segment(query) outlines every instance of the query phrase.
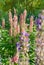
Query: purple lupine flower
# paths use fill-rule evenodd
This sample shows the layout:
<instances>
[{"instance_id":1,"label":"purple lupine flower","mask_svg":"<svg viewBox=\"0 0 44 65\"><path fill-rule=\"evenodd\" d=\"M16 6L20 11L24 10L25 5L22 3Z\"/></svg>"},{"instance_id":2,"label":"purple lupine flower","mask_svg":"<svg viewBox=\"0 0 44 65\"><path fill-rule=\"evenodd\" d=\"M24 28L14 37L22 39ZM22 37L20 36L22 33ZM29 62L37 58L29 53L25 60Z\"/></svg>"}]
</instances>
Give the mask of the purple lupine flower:
<instances>
[{"instance_id":1,"label":"purple lupine flower","mask_svg":"<svg viewBox=\"0 0 44 65\"><path fill-rule=\"evenodd\" d=\"M18 43L17 41L16 46L19 47L20 45L19 41Z\"/></svg>"},{"instance_id":2,"label":"purple lupine flower","mask_svg":"<svg viewBox=\"0 0 44 65\"><path fill-rule=\"evenodd\" d=\"M42 20L44 20L44 15L42 14L37 15L40 17L41 17Z\"/></svg>"},{"instance_id":3,"label":"purple lupine flower","mask_svg":"<svg viewBox=\"0 0 44 65\"><path fill-rule=\"evenodd\" d=\"M22 49L19 47L18 50L19 51Z\"/></svg>"},{"instance_id":4,"label":"purple lupine flower","mask_svg":"<svg viewBox=\"0 0 44 65\"><path fill-rule=\"evenodd\" d=\"M39 17L36 21L37 26L38 25L41 25L41 21Z\"/></svg>"},{"instance_id":5,"label":"purple lupine flower","mask_svg":"<svg viewBox=\"0 0 44 65\"><path fill-rule=\"evenodd\" d=\"M25 31L21 33L21 34L25 36L26 31L25 33Z\"/></svg>"},{"instance_id":6,"label":"purple lupine flower","mask_svg":"<svg viewBox=\"0 0 44 65\"><path fill-rule=\"evenodd\" d=\"M36 21L37 26L37 30L40 30L41 28L41 19L39 17Z\"/></svg>"},{"instance_id":7,"label":"purple lupine flower","mask_svg":"<svg viewBox=\"0 0 44 65\"><path fill-rule=\"evenodd\" d=\"M40 38L38 41L38 43L40 43L41 45L42 42Z\"/></svg>"},{"instance_id":8,"label":"purple lupine flower","mask_svg":"<svg viewBox=\"0 0 44 65\"><path fill-rule=\"evenodd\" d=\"M41 15L42 20L44 20L44 15Z\"/></svg>"},{"instance_id":9,"label":"purple lupine flower","mask_svg":"<svg viewBox=\"0 0 44 65\"><path fill-rule=\"evenodd\" d=\"M23 37L20 37L20 40L24 40Z\"/></svg>"},{"instance_id":10,"label":"purple lupine flower","mask_svg":"<svg viewBox=\"0 0 44 65\"><path fill-rule=\"evenodd\" d=\"M28 33L24 31L25 32L20 33L25 36L29 36L29 34Z\"/></svg>"},{"instance_id":11,"label":"purple lupine flower","mask_svg":"<svg viewBox=\"0 0 44 65\"><path fill-rule=\"evenodd\" d=\"M26 31L25 36L29 36L29 35Z\"/></svg>"}]
</instances>

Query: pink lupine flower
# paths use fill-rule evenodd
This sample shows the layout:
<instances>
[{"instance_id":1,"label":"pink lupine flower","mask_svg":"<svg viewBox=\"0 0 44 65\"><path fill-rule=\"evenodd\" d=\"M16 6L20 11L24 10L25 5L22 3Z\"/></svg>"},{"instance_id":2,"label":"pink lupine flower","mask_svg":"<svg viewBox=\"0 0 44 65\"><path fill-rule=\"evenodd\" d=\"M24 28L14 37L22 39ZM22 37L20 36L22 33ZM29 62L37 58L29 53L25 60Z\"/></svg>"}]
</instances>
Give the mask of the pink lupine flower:
<instances>
[{"instance_id":1,"label":"pink lupine flower","mask_svg":"<svg viewBox=\"0 0 44 65\"><path fill-rule=\"evenodd\" d=\"M29 45L31 44L27 44L27 47L31 46Z\"/></svg>"},{"instance_id":2,"label":"pink lupine flower","mask_svg":"<svg viewBox=\"0 0 44 65\"><path fill-rule=\"evenodd\" d=\"M20 17L20 25L24 24L23 23L23 14L21 14Z\"/></svg>"},{"instance_id":3,"label":"pink lupine flower","mask_svg":"<svg viewBox=\"0 0 44 65\"><path fill-rule=\"evenodd\" d=\"M18 63L18 61L19 57L17 55L12 58L12 62Z\"/></svg>"},{"instance_id":4,"label":"pink lupine flower","mask_svg":"<svg viewBox=\"0 0 44 65\"><path fill-rule=\"evenodd\" d=\"M43 46L44 46L44 43L40 44Z\"/></svg>"},{"instance_id":5,"label":"pink lupine flower","mask_svg":"<svg viewBox=\"0 0 44 65\"><path fill-rule=\"evenodd\" d=\"M25 21L26 17L27 13L26 8L23 13L23 17Z\"/></svg>"},{"instance_id":6,"label":"pink lupine flower","mask_svg":"<svg viewBox=\"0 0 44 65\"><path fill-rule=\"evenodd\" d=\"M14 28L16 28L17 27L18 17L15 15L14 14L13 23Z\"/></svg>"},{"instance_id":7,"label":"pink lupine flower","mask_svg":"<svg viewBox=\"0 0 44 65\"><path fill-rule=\"evenodd\" d=\"M44 10L42 10L42 12L38 15L43 21L44 19Z\"/></svg>"},{"instance_id":8,"label":"pink lupine flower","mask_svg":"<svg viewBox=\"0 0 44 65\"><path fill-rule=\"evenodd\" d=\"M23 41L28 42L29 42L29 38L27 38Z\"/></svg>"},{"instance_id":9,"label":"pink lupine flower","mask_svg":"<svg viewBox=\"0 0 44 65\"><path fill-rule=\"evenodd\" d=\"M20 27L21 26L17 25L17 33L20 33Z\"/></svg>"},{"instance_id":10,"label":"pink lupine flower","mask_svg":"<svg viewBox=\"0 0 44 65\"><path fill-rule=\"evenodd\" d=\"M9 33L12 37L12 28L10 28Z\"/></svg>"},{"instance_id":11,"label":"pink lupine flower","mask_svg":"<svg viewBox=\"0 0 44 65\"><path fill-rule=\"evenodd\" d=\"M13 32L13 20L11 11L9 11L9 16L10 28L9 34L12 36Z\"/></svg>"},{"instance_id":12,"label":"pink lupine flower","mask_svg":"<svg viewBox=\"0 0 44 65\"><path fill-rule=\"evenodd\" d=\"M16 14L16 9L14 7L14 14Z\"/></svg>"},{"instance_id":13,"label":"pink lupine flower","mask_svg":"<svg viewBox=\"0 0 44 65\"><path fill-rule=\"evenodd\" d=\"M18 32L17 33L18 30L18 19L17 15L14 15L13 21L14 33L14 37Z\"/></svg>"},{"instance_id":14,"label":"pink lupine flower","mask_svg":"<svg viewBox=\"0 0 44 65\"><path fill-rule=\"evenodd\" d=\"M15 22L19 20L18 19L17 15L14 15L14 20Z\"/></svg>"},{"instance_id":15,"label":"pink lupine flower","mask_svg":"<svg viewBox=\"0 0 44 65\"><path fill-rule=\"evenodd\" d=\"M23 14L21 14L20 17L20 22L21 32L24 32L25 30L25 26L23 16Z\"/></svg>"},{"instance_id":16,"label":"pink lupine flower","mask_svg":"<svg viewBox=\"0 0 44 65\"><path fill-rule=\"evenodd\" d=\"M5 28L5 19L2 19L2 28Z\"/></svg>"},{"instance_id":17,"label":"pink lupine flower","mask_svg":"<svg viewBox=\"0 0 44 65\"><path fill-rule=\"evenodd\" d=\"M12 25L12 20L13 22L12 15L11 11L10 10L9 13L9 17L10 25Z\"/></svg>"},{"instance_id":18,"label":"pink lupine flower","mask_svg":"<svg viewBox=\"0 0 44 65\"><path fill-rule=\"evenodd\" d=\"M33 22L34 24L33 20L33 16L31 16L30 21L30 32L34 31L33 30Z\"/></svg>"},{"instance_id":19,"label":"pink lupine flower","mask_svg":"<svg viewBox=\"0 0 44 65\"><path fill-rule=\"evenodd\" d=\"M23 33L24 36L25 34L25 28L22 28L21 33Z\"/></svg>"},{"instance_id":20,"label":"pink lupine flower","mask_svg":"<svg viewBox=\"0 0 44 65\"><path fill-rule=\"evenodd\" d=\"M23 20L23 14L21 12L20 19L21 20Z\"/></svg>"}]
</instances>

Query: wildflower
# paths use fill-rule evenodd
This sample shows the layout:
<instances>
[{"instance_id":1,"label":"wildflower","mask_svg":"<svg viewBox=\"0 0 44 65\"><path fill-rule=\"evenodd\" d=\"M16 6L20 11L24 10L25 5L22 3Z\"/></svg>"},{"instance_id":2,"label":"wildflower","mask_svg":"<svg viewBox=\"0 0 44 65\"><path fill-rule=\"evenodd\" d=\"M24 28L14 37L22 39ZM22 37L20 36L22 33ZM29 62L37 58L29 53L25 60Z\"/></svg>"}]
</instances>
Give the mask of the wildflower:
<instances>
[{"instance_id":1,"label":"wildflower","mask_svg":"<svg viewBox=\"0 0 44 65\"><path fill-rule=\"evenodd\" d=\"M18 43L17 41L16 46L19 47L20 45L19 41Z\"/></svg>"},{"instance_id":2,"label":"wildflower","mask_svg":"<svg viewBox=\"0 0 44 65\"><path fill-rule=\"evenodd\" d=\"M12 37L13 31L13 23L12 14L10 10L9 12L9 17L10 27L10 31L9 33Z\"/></svg>"},{"instance_id":3,"label":"wildflower","mask_svg":"<svg viewBox=\"0 0 44 65\"><path fill-rule=\"evenodd\" d=\"M18 32L17 31L18 22L18 18L17 15L14 15L13 22L14 34L14 36L16 36Z\"/></svg>"},{"instance_id":4,"label":"wildflower","mask_svg":"<svg viewBox=\"0 0 44 65\"><path fill-rule=\"evenodd\" d=\"M23 24L23 14L21 14L20 17L20 26L24 25Z\"/></svg>"},{"instance_id":5,"label":"wildflower","mask_svg":"<svg viewBox=\"0 0 44 65\"><path fill-rule=\"evenodd\" d=\"M37 27L39 31L41 28L41 19L39 17L36 21Z\"/></svg>"},{"instance_id":6,"label":"wildflower","mask_svg":"<svg viewBox=\"0 0 44 65\"><path fill-rule=\"evenodd\" d=\"M15 22L19 20L18 19L17 14L16 16L15 14L13 19Z\"/></svg>"},{"instance_id":7,"label":"wildflower","mask_svg":"<svg viewBox=\"0 0 44 65\"><path fill-rule=\"evenodd\" d=\"M24 35L24 37L26 32L25 31L20 33L22 34L20 35Z\"/></svg>"},{"instance_id":8,"label":"wildflower","mask_svg":"<svg viewBox=\"0 0 44 65\"><path fill-rule=\"evenodd\" d=\"M13 22L12 15L11 11L10 10L9 13L9 17L10 25L12 25L12 20Z\"/></svg>"},{"instance_id":9,"label":"wildflower","mask_svg":"<svg viewBox=\"0 0 44 65\"><path fill-rule=\"evenodd\" d=\"M14 14L16 14L16 9L14 7Z\"/></svg>"},{"instance_id":10,"label":"wildflower","mask_svg":"<svg viewBox=\"0 0 44 65\"><path fill-rule=\"evenodd\" d=\"M41 15L42 20L44 20L44 15Z\"/></svg>"},{"instance_id":11,"label":"wildflower","mask_svg":"<svg viewBox=\"0 0 44 65\"><path fill-rule=\"evenodd\" d=\"M30 32L34 31L33 30L33 22L34 24L33 20L33 16L31 16L30 19L30 25L29 29L30 27Z\"/></svg>"},{"instance_id":12,"label":"wildflower","mask_svg":"<svg viewBox=\"0 0 44 65\"><path fill-rule=\"evenodd\" d=\"M38 15L43 21L44 19L44 10L42 10L42 12Z\"/></svg>"},{"instance_id":13,"label":"wildflower","mask_svg":"<svg viewBox=\"0 0 44 65\"><path fill-rule=\"evenodd\" d=\"M16 53L16 57L15 55L12 59L12 62L18 63L18 60L19 58Z\"/></svg>"},{"instance_id":14,"label":"wildflower","mask_svg":"<svg viewBox=\"0 0 44 65\"><path fill-rule=\"evenodd\" d=\"M23 13L25 17L27 14L26 8Z\"/></svg>"},{"instance_id":15,"label":"wildflower","mask_svg":"<svg viewBox=\"0 0 44 65\"><path fill-rule=\"evenodd\" d=\"M12 26L9 31L9 33L12 37L12 32L13 34L12 30Z\"/></svg>"},{"instance_id":16,"label":"wildflower","mask_svg":"<svg viewBox=\"0 0 44 65\"><path fill-rule=\"evenodd\" d=\"M22 37L20 37L20 40L24 40L24 38Z\"/></svg>"},{"instance_id":17,"label":"wildflower","mask_svg":"<svg viewBox=\"0 0 44 65\"><path fill-rule=\"evenodd\" d=\"M16 28L18 34L19 32L20 34L20 27L21 26L17 25L17 30Z\"/></svg>"},{"instance_id":18,"label":"wildflower","mask_svg":"<svg viewBox=\"0 0 44 65\"><path fill-rule=\"evenodd\" d=\"M2 28L5 28L5 19L2 19Z\"/></svg>"},{"instance_id":19,"label":"wildflower","mask_svg":"<svg viewBox=\"0 0 44 65\"><path fill-rule=\"evenodd\" d=\"M21 49L21 47L19 47L18 50L19 52Z\"/></svg>"},{"instance_id":20,"label":"wildflower","mask_svg":"<svg viewBox=\"0 0 44 65\"><path fill-rule=\"evenodd\" d=\"M27 38L23 40L26 42L29 42L29 38Z\"/></svg>"},{"instance_id":21,"label":"wildflower","mask_svg":"<svg viewBox=\"0 0 44 65\"><path fill-rule=\"evenodd\" d=\"M31 46L29 45L31 44L27 44L27 47Z\"/></svg>"},{"instance_id":22,"label":"wildflower","mask_svg":"<svg viewBox=\"0 0 44 65\"><path fill-rule=\"evenodd\" d=\"M29 36L29 35L26 31L25 36Z\"/></svg>"},{"instance_id":23,"label":"wildflower","mask_svg":"<svg viewBox=\"0 0 44 65\"><path fill-rule=\"evenodd\" d=\"M13 25L15 29L17 26L18 18L15 14L13 19L14 23L13 21L14 24Z\"/></svg>"},{"instance_id":24,"label":"wildflower","mask_svg":"<svg viewBox=\"0 0 44 65\"><path fill-rule=\"evenodd\" d=\"M23 14L21 13L20 17L20 21L23 20Z\"/></svg>"},{"instance_id":25,"label":"wildflower","mask_svg":"<svg viewBox=\"0 0 44 65\"><path fill-rule=\"evenodd\" d=\"M23 13L23 17L25 21L26 19L26 17L27 13L26 8Z\"/></svg>"},{"instance_id":26,"label":"wildflower","mask_svg":"<svg viewBox=\"0 0 44 65\"><path fill-rule=\"evenodd\" d=\"M39 17L36 21L36 23L38 26L41 25L41 19Z\"/></svg>"}]
</instances>

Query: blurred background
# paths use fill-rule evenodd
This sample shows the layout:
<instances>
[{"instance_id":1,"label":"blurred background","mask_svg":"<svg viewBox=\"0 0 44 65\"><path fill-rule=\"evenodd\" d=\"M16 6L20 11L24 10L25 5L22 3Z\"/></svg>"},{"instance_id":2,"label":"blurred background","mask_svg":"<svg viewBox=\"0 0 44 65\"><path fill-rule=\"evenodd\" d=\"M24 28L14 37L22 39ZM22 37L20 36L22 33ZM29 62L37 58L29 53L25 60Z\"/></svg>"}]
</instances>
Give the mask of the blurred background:
<instances>
[{"instance_id":1,"label":"blurred background","mask_svg":"<svg viewBox=\"0 0 44 65\"><path fill-rule=\"evenodd\" d=\"M5 17L7 20L7 16L6 18L9 8L10 9L12 10L12 14L13 12L14 6L16 8L18 16L21 12L23 12L24 9L27 9L28 13L27 17L29 15L33 15L37 16L39 12L43 9L44 9L44 0L0 0L0 21L1 19L1 18Z\"/></svg>"}]
</instances>

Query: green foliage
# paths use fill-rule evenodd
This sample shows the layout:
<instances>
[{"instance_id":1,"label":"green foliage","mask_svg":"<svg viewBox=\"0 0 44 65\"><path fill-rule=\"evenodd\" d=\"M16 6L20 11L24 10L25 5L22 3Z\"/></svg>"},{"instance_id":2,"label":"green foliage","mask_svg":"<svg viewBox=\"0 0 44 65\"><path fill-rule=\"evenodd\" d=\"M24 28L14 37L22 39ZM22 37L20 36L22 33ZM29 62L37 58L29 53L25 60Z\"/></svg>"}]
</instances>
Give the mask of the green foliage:
<instances>
[{"instance_id":1,"label":"green foliage","mask_svg":"<svg viewBox=\"0 0 44 65\"><path fill-rule=\"evenodd\" d=\"M5 65L8 65L9 61L9 57L12 58L16 53L16 43L19 39L18 38L19 35L18 35L15 37L13 37L9 36L8 30L4 29L1 29L0 27L0 53L2 60L1 58L2 63L8 63Z\"/></svg>"},{"instance_id":2,"label":"green foliage","mask_svg":"<svg viewBox=\"0 0 44 65\"><path fill-rule=\"evenodd\" d=\"M25 8L28 12L27 14L27 18L28 17L32 15L37 16L40 11L40 10L44 9L44 0L0 0L0 22L2 18L5 18L8 22L8 16L7 18L8 10L11 9L12 10L12 14L13 12L14 6L16 8L18 16L19 16L20 13L24 11ZM29 23L28 19L27 22Z\"/></svg>"},{"instance_id":3,"label":"green foliage","mask_svg":"<svg viewBox=\"0 0 44 65\"><path fill-rule=\"evenodd\" d=\"M17 10L17 12L18 10L20 14L20 11L24 10L26 8L29 13L36 13L36 10L38 10L38 11L42 9L44 9L44 0L35 0L37 1L33 0L1 0L0 3L0 10L1 8L4 12L10 10L8 9L13 9L15 7Z\"/></svg>"},{"instance_id":4,"label":"green foliage","mask_svg":"<svg viewBox=\"0 0 44 65\"><path fill-rule=\"evenodd\" d=\"M30 65L35 65L35 56L36 58L35 49L36 48L35 41L35 36L36 38L35 32L32 32L30 35L30 44L29 55L30 61Z\"/></svg>"}]
</instances>

